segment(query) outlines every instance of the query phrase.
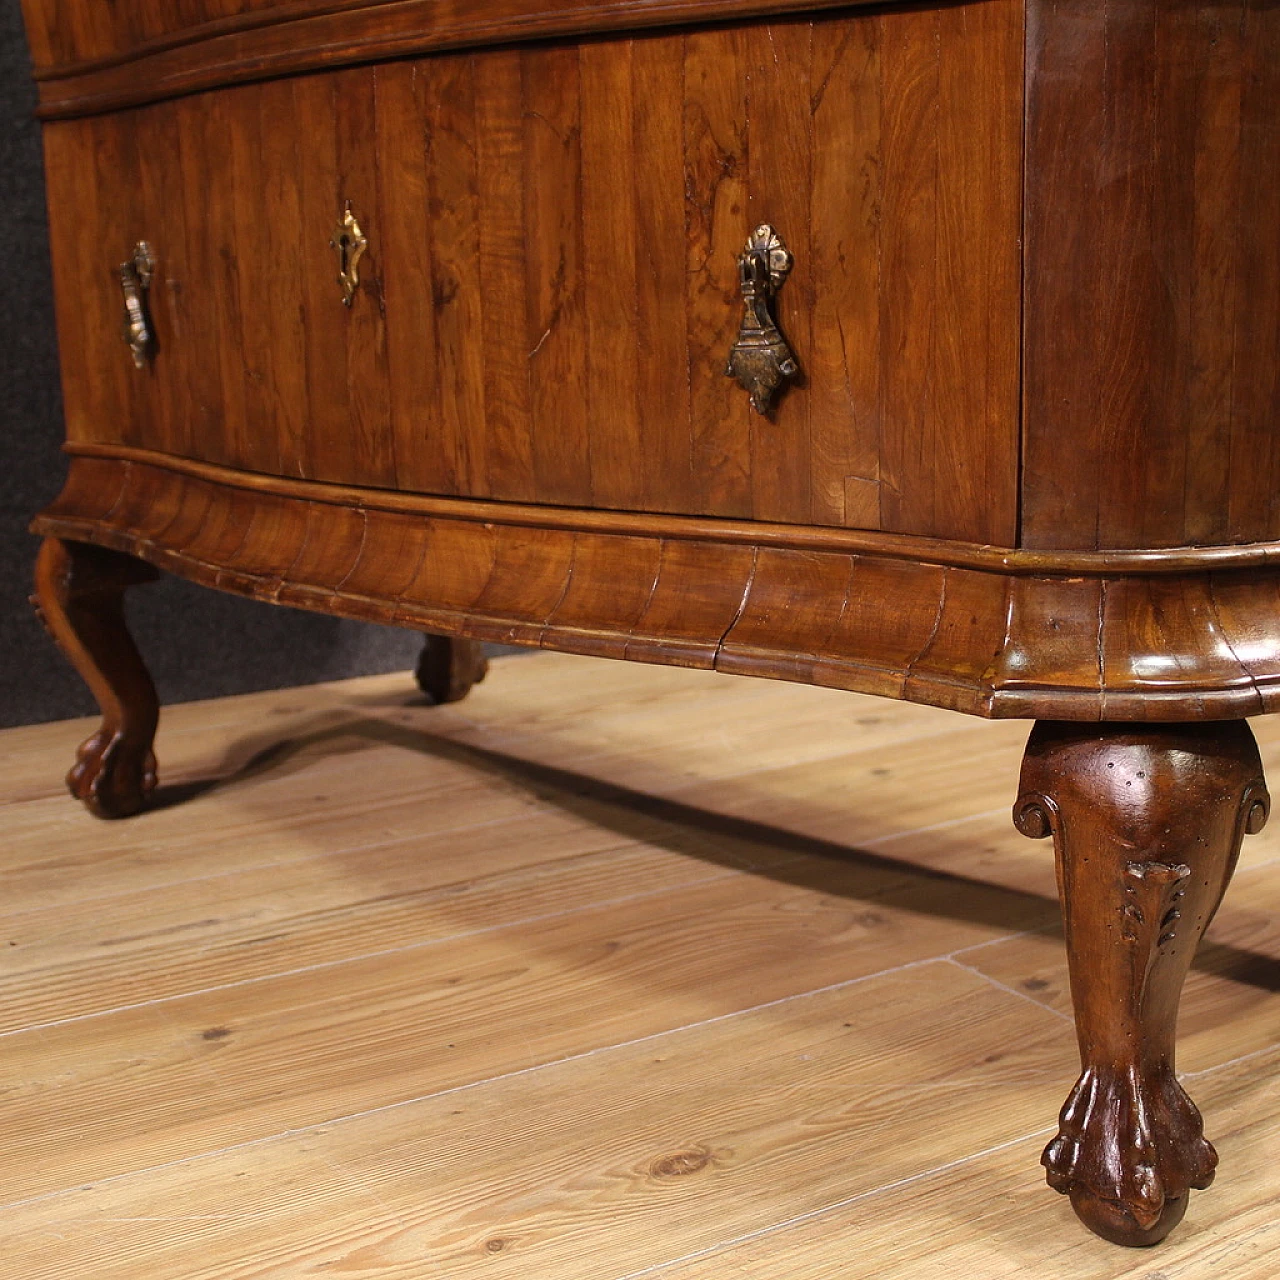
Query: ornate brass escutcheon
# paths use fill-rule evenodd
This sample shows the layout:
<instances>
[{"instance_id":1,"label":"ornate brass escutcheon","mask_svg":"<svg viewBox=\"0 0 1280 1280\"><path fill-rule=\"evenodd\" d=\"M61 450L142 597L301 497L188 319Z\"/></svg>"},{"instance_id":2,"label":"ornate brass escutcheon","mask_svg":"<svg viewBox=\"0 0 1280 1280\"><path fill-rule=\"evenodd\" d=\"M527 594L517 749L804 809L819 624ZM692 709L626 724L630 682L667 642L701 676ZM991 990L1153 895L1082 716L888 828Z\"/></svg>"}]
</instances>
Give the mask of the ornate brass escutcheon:
<instances>
[{"instance_id":1,"label":"ornate brass escutcheon","mask_svg":"<svg viewBox=\"0 0 1280 1280\"><path fill-rule=\"evenodd\" d=\"M762 415L768 415L775 395L784 382L797 376L799 367L772 314L772 301L791 269L794 259L771 224L763 224L755 229L738 261L740 285L744 302L744 313L738 338L729 356L726 374L735 378L749 394L753 408Z\"/></svg>"},{"instance_id":2,"label":"ornate brass escutcheon","mask_svg":"<svg viewBox=\"0 0 1280 1280\"><path fill-rule=\"evenodd\" d=\"M147 304L147 295L154 271L155 263L150 244L140 240L135 246L130 260L121 264L117 270L124 298L124 319L123 336L131 351L135 368L144 369L155 344Z\"/></svg>"},{"instance_id":3,"label":"ornate brass escutcheon","mask_svg":"<svg viewBox=\"0 0 1280 1280\"><path fill-rule=\"evenodd\" d=\"M340 270L338 278L343 290L343 304L349 308L353 305L354 296L359 284L359 261L368 246L368 241L352 211L351 204L347 201L342 219L338 223L330 242L331 247L338 253Z\"/></svg>"}]
</instances>

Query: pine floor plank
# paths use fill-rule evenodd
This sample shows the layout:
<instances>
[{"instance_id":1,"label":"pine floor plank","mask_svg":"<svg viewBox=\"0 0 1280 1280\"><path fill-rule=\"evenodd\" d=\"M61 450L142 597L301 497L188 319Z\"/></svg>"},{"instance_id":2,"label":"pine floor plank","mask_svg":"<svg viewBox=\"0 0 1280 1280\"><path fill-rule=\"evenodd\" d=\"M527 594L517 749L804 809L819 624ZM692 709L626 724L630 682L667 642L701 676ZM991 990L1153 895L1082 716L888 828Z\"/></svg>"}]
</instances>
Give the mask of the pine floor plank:
<instances>
[{"instance_id":1,"label":"pine floor plank","mask_svg":"<svg viewBox=\"0 0 1280 1280\"><path fill-rule=\"evenodd\" d=\"M1280 1027L1280 823L1246 842L1240 871L1187 986L1181 1054L1225 1162L1217 1187L1195 1198L1183 1230L1157 1252L1135 1255L1095 1242L1043 1184L1037 1157L1076 1069L1050 843L1023 839L1008 821L1026 725L981 723L928 708L764 681L547 654L501 661L463 704L430 709L403 674L166 708L160 748L168 804L129 823L97 824L64 797L60 778L89 721L0 732L0 875L0 1126L0 1279L310 1276L669 1280L992 1276L1259 1280L1280 1273L1276 1181L1264 1154L1280 1125L1274 1080ZM1280 778L1280 725L1254 723L1270 771Z\"/></svg>"},{"instance_id":2,"label":"pine floor plank","mask_svg":"<svg viewBox=\"0 0 1280 1280\"><path fill-rule=\"evenodd\" d=\"M287 855L279 847L315 852L407 834L398 817L451 801L477 809L471 790L503 782L513 804L535 787L557 789L609 779L610 757L636 796L672 791L679 782L715 781L727 773L756 773L783 754L775 733L739 732L731 750L708 750L675 732L665 745L651 727L680 702L660 685L653 702L626 717L608 700L611 734L591 733L587 743L562 727L561 739L504 733L529 745L541 771L521 774L522 757L474 743L485 736L454 707L427 708L402 675L354 681L358 694L341 700L330 686L315 686L260 706L265 717L230 718L206 735L193 725L169 735L186 750L176 763L163 732L158 746L168 795L187 802L167 805L123 824L98 824L66 801L60 781L74 744L89 731L92 721L37 727L57 749L44 752L40 767L47 795L24 802L20 791L5 789L7 838L0 860L16 909L94 895L99 871L114 876L113 856L138 869L135 888L164 861L155 855L187 836L190 792L198 793L210 825L224 836L220 844L194 846L187 855L220 870L236 866L237 849L261 866ZM878 754L892 747L923 710L954 728L961 718L899 704L860 699L854 716L824 718L839 729L821 751ZM690 725L718 721L727 732L733 701L777 703L751 694L764 683L694 671L684 699L697 703ZM357 795L346 785L352 758L360 759L362 786ZM672 762L683 753L706 762L701 776ZM633 671L634 664L588 663L604 673ZM471 696L498 701L494 682L485 682ZM810 757L818 758L811 737L796 735ZM825 693L792 686L763 686L781 692ZM317 706L298 705L300 692L315 697ZM214 714L229 714L217 704L195 704ZM258 708L266 695L247 695L245 701ZM636 728L635 719L650 722L648 736ZM204 873L196 863L182 877ZM643 787L632 775L647 770Z\"/></svg>"},{"instance_id":3,"label":"pine floor plank","mask_svg":"<svg viewBox=\"0 0 1280 1280\"><path fill-rule=\"evenodd\" d=\"M807 1280L846 1280L851 1276L873 1276L878 1280L949 1280L965 1275L982 1280L1050 1276L1055 1280L1274 1280L1280 1255L1274 1152L1280 1139L1280 1052L1272 1051L1196 1078L1196 1093L1224 1118L1216 1143L1231 1176L1222 1175L1210 1190L1194 1194L1182 1225L1155 1250L1118 1249L1079 1229L1065 1197L1045 1201L1046 1187L1028 1176L1050 1131L976 1155L965 1161L710 1253L645 1272L653 1280L772 1280L800 1275Z\"/></svg>"},{"instance_id":4,"label":"pine floor plank","mask_svg":"<svg viewBox=\"0 0 1280 1280\"><path fill-rule=\"evenodd\" d=\"M396 673L163 706L157 743L163 762L162 782L169 783L203 776L204 765L245 740L263 733L270 741L289 734L291 724L302 720L317 728L347 720L365 701L385 702L391 693L402 703L423 702L407 673ZM95 716L0 731L0 764L5 770L5 798L14 802L65 795L63 780L76 744L97 727ZM447 719L455 713L452 707L432 708L438 719ZM224 763L232 768L239 760L233 750Z\"/></svg>"},{"instance_id":5,"label":"pine floor plank","mask_svg":"<svg viewBox=\"0 0 1280 1280\"><path fill-rule=\"evenodd\" d=\"M205 800L198 811L209 833L208 839L192 840L189 811L185 829L176 817L162 824L141 822L134 831L116 832L117 824L96 841L85 839L83 826L54 827L42 849L38 822L8 845L3 873L7 888L5 916L41 909L65 910L77 904L222 876L241 874L411 841L448 839L481 823L534 818L541 806L526 793L497 794L491 788L460 780L456 786L380 801L371 785L372 800L365 809L355 800L344 801L342 811L316 806L299 814L292 805L273 815L265 803L260 813Z\"/></svg>"},{"instance_id":6,"label":"pine floor plank","mask_svg":"<svg viewBox=\"0 0 1280 1280\"><path fill-rule=\"evenodd\" d=\"M721 865L638 843L620 844L611 833L572 825L550 813L449 833L446 843L417 839L261 869L3 918L0 930L11 948L0 984L0 1032L103 1012L103 991L120 1007L351 959L354 936L363 955L383 953L564 912L566 899L579 907L681 887L729 874ZM503 860L485 856L497 850L511 855Z\"/></svg>"},{"instance_id":7,"label":"pine floor plank","mask_svg":"<svg viewBox=\"0 0 1280 1280\"><path fill-rule=\"evenodd\" d=\"M297 1252L279 1266L246 1251L235 1178L245 1160L270 1161L263 1145L147 1172L10 1210L16 1240L45 1242L56 1228L74 1237L92 1228L104 1265L97 1277L280 1276L330 1272L385 1277L613 1277L708 1245L898 1178L925 1172L947 1158L957 1130L988 1145L1017 1139L1036 1127L1045 1103L1045 1084L1070 1063L1069 1033L1060 1021L943 962L800 999L325 1126L311 1133L306 1151L290 1139L273 1145L279 1169L319 1155L339 1176L317 1185L297 1224L278 1223L269 1243L279 1250L290 1238ZM174 1179L204 1188L199 1201L211 1215L183 1271L162 1268L171 1225L143 1221ZM326 1236L312 1237L320 1206L344 1195L351 1184L379 1205L355 1254L337 1255ZM31 1278L51 1275L43 1248L16 1253ZM908 1130L899 1123L904 1110L918 1119Z\"/></svg>"},{"instance_id":8,"label":"pine floor plank","mask_svg":"<svg viewBox=\"0 0 1280 1280\"><path fill-rule=\"evenodd\" d=\"M3 1122L8 1139L29 1153L12 1177L10 1196L28 1196L54 1189L54 1179L112 1174L315 1122L592 1050L919 960L921 920L928 920L928 947L935 956L990 938L993 921L1041 924L1043 909L1000 894L812 859L785 865L772 878L740 874L470 936L465 950L447 943L419 945L150 1004L142 1010L156 1023L127 1076L95 1068L99 1056L114 1065L120 1043L136 1035L136 1008L12 1033L6 1039L0 1086L19 1087L41 1063L52 1081ZM195 1054L217 1077L218 1089L190 1095L172 1064Z\"/></svg>"}]
</instances>

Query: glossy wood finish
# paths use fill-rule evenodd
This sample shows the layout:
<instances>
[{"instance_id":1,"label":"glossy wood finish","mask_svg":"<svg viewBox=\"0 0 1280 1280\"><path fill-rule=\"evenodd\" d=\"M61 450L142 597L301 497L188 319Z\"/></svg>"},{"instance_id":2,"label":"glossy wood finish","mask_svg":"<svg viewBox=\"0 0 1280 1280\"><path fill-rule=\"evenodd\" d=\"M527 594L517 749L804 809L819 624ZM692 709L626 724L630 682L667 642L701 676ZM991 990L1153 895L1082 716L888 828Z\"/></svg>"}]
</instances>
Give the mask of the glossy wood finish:
<instances>
[{"instance_id":1,"label":"glossy wood finish","mask_svg":"<svg viewBox=\"0 0 1280 1280\"><path fill-rule=\"evenodd\" d=\"M1011 0L991 0L965 8L813 20L444 57L227 91L47 128L50 205L83 211L53 230L70 439L135 444L254 471L426 493L885 529L1009 546L1016 540L1021 14ZM797 261L779 300L779 321L797 353L805 380L763 420L723 372L741 314L736 259L751 227L768 219L788 237ZM151 296L160 352L141 379L117 357L118 291L100 259L145 236L160 265ZM339 306L329 235L346 200L371 240L353 307ZM983 67L981 94L970 91L973 67ZM197 418L167 408L195 400ZM293 118L297 137L269 125Z\"/></svg>"},{"instance_id":2,"label":"glossy wood finish","mask_svg":"<svg viewBox=\"0 0 1280 1280\"><path fill-rule=\"evenodd\" d=\"M1280 525L1272 495L1280 378L1279 11L1271 2L1004 0L875 9L723 0L656 2L327 3L95 7L73 0L26 0L41 73L72 473L60 499L36 520L49 563L98 563L90 543L228 591L429 632L420 682L439 701L461 693L477 676L476 639L832 685L994 717L1036 717L1016 820L1027 833L1056 835L1084 1070L1045 1162L1088 1225L1111 1240L1149 1244L1172 1226L1215 1159L1173 1071L1172 1035L1181 980L1240 846L1268 803L1247 729L1230 722L1280 706ZM742 309L737 254L760 224L774 225L795 257L774 309L802 374L764 418L723 371ZM81 660L97 626L106 640L84 670L107 689L107 719L149 719L113 584L81 621L46 567L60 637ZM158 342L142 371L120 346L116 266L144 238L159 262L149 298ZM329 238L348 208L369 238L360 287L344 306Z\"/></svg>"},{"instance_id":3,"label":"glossy wood finish","mask_svg":"<svg viewBox=\"0 0 1280 1280\"><path fill-rule=\"evenodd\" d=\"M79 672L98 702L103 716L102 724L80 747L66 781L70 791L98 817L117 818L138 813L154 791L157 783L153 743L160 711L154 684L128 632L123 613L123 593L128 587L153 580L159 575L148 564L113 551L50 537L44 541L36 566L36 593L31 599L54 641Z\"/></svg>"},{"instance_id":4,"label":"glossy wood finish","mask_svg":"<svg viewBox=\"0 0 1280 1280\"><path fill-rule=\"evenodd\" d=\"M1262 830L1270 807L1254 737L1245 723L1171 725L1158 730L1116 724L1097 728L1040 722L1029 739L1014 816L1019 829L1032 837L1054 836L1083 1073L1062 1110L1060 1131L1043 1153L1050 1184L1069 1197L1082 1220L1104 1238L1129 1246L1157 1243L1183 1218L1189 1191L1212 1183L1218 1155L1203 1136L1202 1117L1176 1077L1174 1041L1180 994L1196 948L1231 879L1244 835Z\"/></svg>"},{"instance_id":5,"label":"glossy wood finish","mask_svg":"<svg viewBox=\"0 0 1280 1280\"><path fill-rule=\"evenodd\" d=\"M41 91L41 114L48 119L99 112L219 86L311 70L444 50L719 21L868 6L866 0L831 0L625 0L485 0L479 4L441 3L437 0L274 0L204 0L211 5L233 3L244 12L207 22L189 4L177 12L156 0L145 0L127 12L154 13L151 38L131 34L128 16L121 22L90 0L23 0Z\"/></svg>"},{"instance_id":6,"label":"glossy wood finish","mask_svg":"<svg viewBox=\"0 0 1280 1280\"><path fill-rule=\"evenodd\" d=\"M1269 638L1280 601L1280 574L1274 569L1118 573L1105 568L1048 572L1035 559L1013 572L995 572L993 563L921 563L916 546L860 535L853 546L839 546L840 533L789 542L785 526L737 526L733 542L719 523L611 513L578 514L255 478L153 457L144 462L74 455L67 491L34 526L45 534L102 543L208 585L313 609L481 639L788 679L926 702L978 715L1162 721L1252 715L1280 707L1280 648Z\"/></svg>"},{"instance_id":7,"label":"glossy wood finish","mask_svg":"<svg viewBox=\"0 0 1280 1280\"><path fill-rule=\"evenodd\" d=\"M1023 545L1036 548L1153 547L1268 540L1280 534L1280 442L1280 237L1280 9L1259 0L1183 4L1178 0L1124 0L1102 6L1090 0L1029 0L1027 77Z\"/></svg>"}]
</instances>

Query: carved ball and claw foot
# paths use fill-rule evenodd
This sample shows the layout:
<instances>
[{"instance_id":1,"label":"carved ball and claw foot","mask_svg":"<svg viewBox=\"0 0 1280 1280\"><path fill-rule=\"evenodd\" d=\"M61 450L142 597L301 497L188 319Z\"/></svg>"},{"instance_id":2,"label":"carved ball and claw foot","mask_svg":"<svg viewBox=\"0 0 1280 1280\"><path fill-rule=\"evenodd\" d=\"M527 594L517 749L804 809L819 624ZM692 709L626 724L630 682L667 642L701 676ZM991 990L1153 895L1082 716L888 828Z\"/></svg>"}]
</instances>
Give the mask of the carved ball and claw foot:
<instances>
[{"instance_id":1,"label":"carved ball and claw foot","mask_svg":"<svg viewBox=\"0 0 1280 1280\"><path fill-rule=\"evenodd\" d=\"M1069 1196L1077 1214L1096 1234L1122 1245L1150 1245L1162 1240L1184 1215L1190 1190L1207 1188L1213 1178L1218 1156L1203 1134L1201 1115L1175 1076L1174 1037L1181 990L1195 950L1230 881L1244 835L1262 829L1270 807L1256 746L1246 723L1233 721L1169 725L1037 723L1028 743L1013 819L1024 835L1054 838L1082 1072L1060 1115L1060 1129L1041 1157L1051 1186Z\"/></svg>"},{"instance_id":2,"label":"carved ball and claw foot","mask_svg":"<svg viewBox=\"0 0 1280 1280\"><path fill-rule=\"evenodd\" d=\"M485 678L489 666L480 643L466 639L427 633L415 674L420 689L437 705L459 701L467 696L473 686Z\"/></svg>"},{"instance_id":3,"label":"carved ball and claw foot","mask_svg":"<svg viewBox=\"0 0 1280 1280\"><path fill-rule=\"evenodd\" d=\"M155 687L128 631L124 618L123 595L127 587L155 580L159 575L152 567L132 557L82 543L46 538L38 555L33 602L49 633L89 686L104 716L100 728L80 746L66 781L71 793L100 818L120 818L142 810L157 784L153 746L159 711Z\"/></svg>"}]
</instances>

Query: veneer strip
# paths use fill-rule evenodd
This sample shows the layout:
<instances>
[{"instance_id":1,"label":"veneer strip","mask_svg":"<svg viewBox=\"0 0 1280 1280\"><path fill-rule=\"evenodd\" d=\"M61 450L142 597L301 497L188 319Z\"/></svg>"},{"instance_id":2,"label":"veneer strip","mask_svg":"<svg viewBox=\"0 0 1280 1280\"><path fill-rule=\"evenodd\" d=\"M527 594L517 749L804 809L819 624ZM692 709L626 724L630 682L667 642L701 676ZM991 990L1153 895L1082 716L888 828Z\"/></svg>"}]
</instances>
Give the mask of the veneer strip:
<instances>
[{"instance_id":1,"label":"veneer strip","mask_svg":"<svg viewBox=\"0 0 1280 1280\"><path fill-rule=\"evenodd\" d=\"M1113 574L1156 574L1265 567L1280 563L1280 541L1265 541L1231 545L1077 551L1024 548L911 535L879 530L822 528L774 522L622 511L605 511L408 493L260 474L148 449L75 439L62 447L73 458L139 463L257 493L270 492L322 502L419 515L439 514L464 521L690 539L704 539L727 543L868 554L1010 575L1060 575L1096 578Z\"/></svg>"}]
</instances>

